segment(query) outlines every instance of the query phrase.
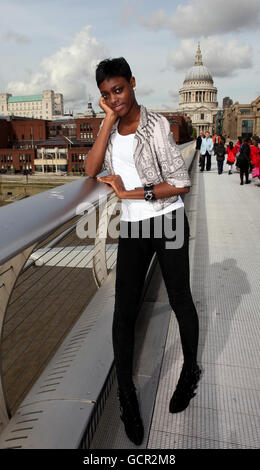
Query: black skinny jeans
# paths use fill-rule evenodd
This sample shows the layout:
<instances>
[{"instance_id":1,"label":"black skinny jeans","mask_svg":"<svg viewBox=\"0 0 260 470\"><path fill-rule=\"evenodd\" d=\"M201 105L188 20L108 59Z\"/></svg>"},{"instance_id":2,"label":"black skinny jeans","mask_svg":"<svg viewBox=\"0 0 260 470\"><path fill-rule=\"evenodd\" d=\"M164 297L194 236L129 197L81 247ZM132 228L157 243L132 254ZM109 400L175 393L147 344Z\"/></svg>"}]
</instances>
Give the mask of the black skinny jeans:
<instances>
[{"instance_id":1,"label":"black skinny jeans","mask_svg":"<svg viewBox=\"0 0 260 470\"><path fill-rule=\"evenodd\" d=\"M164 236L155 239L153 229L153 219L151 219L151 238L119 238L117 261L116 280L115 305L113 324L113 343L116 369L119 388L127 389L133 384L132 377L132 370L134 346L135 326L138 313L138 307L144 283L146 273L153 255L156 251L168 295L170 304L177 318L180 334L184 358L184 363L188 366L196 362L199 329L197 312L191 294L189 276L189 255L188 251L189 239L189 224L185 213L184 218L184 242L182 248L172 249L165 249L165 241L169 239ZM173 231L175 228L175 211L173 211ZM131 222L123 222L130 230Z\"/></svg>"},{"instance_id":2,"label":"black skinny jeans","mask_svg":"<svg viewBox=\"0 0 260 470\"><path fill-rule=\"evenodd\" d=\"M206 153L202 155L201 156L201 171L204 171L205 167L205 158L206 160L206 169L207 171L211 170L211 153L210 155L208 151L206 151Z\"/></svg>"}]
</instances>

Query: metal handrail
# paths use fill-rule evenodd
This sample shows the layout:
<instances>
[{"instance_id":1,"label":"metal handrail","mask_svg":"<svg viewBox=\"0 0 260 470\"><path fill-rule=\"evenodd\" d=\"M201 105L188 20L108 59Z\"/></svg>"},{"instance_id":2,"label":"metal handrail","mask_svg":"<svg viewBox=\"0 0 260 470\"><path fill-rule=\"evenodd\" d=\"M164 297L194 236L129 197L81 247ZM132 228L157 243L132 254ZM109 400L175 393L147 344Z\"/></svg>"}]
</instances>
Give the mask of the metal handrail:
<instances>
[{"instance_id":1,"label":"metal handrail","mask_svg":"<svg viewBox=\"0 0 260 470\"><path fill-rule=\"evenodd\" d=\"M112 189L100 183L94 178L85 177L81 179L38 194L6 206L1 207L0 218L0 228L1 232L0 243L0 266L35 243L37 243L64 224L72 219L80 213L93 207L107 200L108 195L113 193Z\"/></svg>"}]
</instances>

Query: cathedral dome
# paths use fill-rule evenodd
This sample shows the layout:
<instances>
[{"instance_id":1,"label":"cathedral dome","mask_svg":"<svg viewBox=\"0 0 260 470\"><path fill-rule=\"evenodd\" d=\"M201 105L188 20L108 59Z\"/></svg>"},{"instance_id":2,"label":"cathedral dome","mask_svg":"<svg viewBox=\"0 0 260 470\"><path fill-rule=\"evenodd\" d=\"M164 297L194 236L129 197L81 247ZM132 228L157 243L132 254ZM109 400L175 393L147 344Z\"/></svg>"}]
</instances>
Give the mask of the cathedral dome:
<instances>
[{"instance_id":1,"label":"cathedral dome","mask_svg":"<svg viewBox=\"0 0 260 470\"><path fill-rule=\"evenodd\" d=\"M189 69L185 77L184 83L188 81L200 80L203 81L209 81L213 83L213 80L211 75L208 69L203 64L202 60L202 56L200 48L200 45L198 45L194 66Z\"/></svg>"},{"instance_id":2,"label":"cathedral dome","mask_svg":"<svg viewBox=\"0 0 260 470\"><path fill-rule=\"evenodd\" d=\"M195 65L189 69L186 75L184 82L196 80L210 81L213 82L213 81L212 77L206 66L200 65Z\"/></svg>"}]
</instances>

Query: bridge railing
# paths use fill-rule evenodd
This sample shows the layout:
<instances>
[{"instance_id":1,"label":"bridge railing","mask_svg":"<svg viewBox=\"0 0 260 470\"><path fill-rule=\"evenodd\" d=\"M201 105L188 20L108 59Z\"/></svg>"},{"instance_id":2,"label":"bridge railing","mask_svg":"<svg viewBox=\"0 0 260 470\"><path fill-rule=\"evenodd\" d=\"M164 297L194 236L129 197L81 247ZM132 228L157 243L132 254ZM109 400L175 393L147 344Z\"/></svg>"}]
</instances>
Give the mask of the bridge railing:
<instances>
[{"instance_id":1,"label":"bridge railing","mask_svg":"<svg viewBox=\"0 0 260 470\"><path fill-rule=\"evenodd\" d=\"M46 389L44 385L40 384L40 397L54 390L48 386L55 383L73 356L73 351L84 332L89 331L100 322L103 329L105 323L110 321L112 315L97 319L102 307L102 296L106 296L105 290L96 295L116 263L117 241L120 209L117 198L111 189L92 178L81 178L80 180L69 183L1 208L0 213L0 317L1 338L0 349L0 430L4 429L21 404L26 402L26 398L39 377L49 384ZM94 333L88 337L86 354L80 358L98 396L108 377L103 377L97 381L92 369L97 361L105 362L111 355L111 343L102 351L103 359L96 357L96 337ZM188 169L194 156L195 143L192 142L181 146ZM47 366L58 353L62 359L49 370ZM93 415L93 409L83 418L85 429L89 423L85 422ZM70 382L77 382L75 374L80 373L75 366ZM92 406L96 400L82 400ZM95 306L88 310L87 305L94 301ZM111 369L112 362L108 363L105 374ZM78 330L77 325L83 322L83 327ZM104 331L104 343L106 340L108 332ZM107 296L111 298L111 290ZM102 334L98 336L102 342ZM75 390L76 397L79 391Z\"/></svg>"}]
</instances>

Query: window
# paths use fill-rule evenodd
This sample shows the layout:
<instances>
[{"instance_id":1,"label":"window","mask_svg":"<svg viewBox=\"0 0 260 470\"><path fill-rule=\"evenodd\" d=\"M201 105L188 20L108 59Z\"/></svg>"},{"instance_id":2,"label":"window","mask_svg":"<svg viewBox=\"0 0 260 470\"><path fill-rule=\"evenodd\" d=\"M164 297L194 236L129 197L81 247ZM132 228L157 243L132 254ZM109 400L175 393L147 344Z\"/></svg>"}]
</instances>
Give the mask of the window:
<instances>
[{"instance_id":1,"label":"window","mask_svg":"<svg viewBox=\"0 0 260 470\"><path fill-rule=\"evenodd\" d=\"M204 120L204 113L201 113L201 120Z\"/></svg>"},{"instance_id":2,"label":"window","mask_svg":"<svg viewBox=\"0 0 260 470\"><path fill-rule=\"evenodd\" d=\"M253 127L254 121L252 120L242 120L242 137L251 137L253 134Z\"/></svg>"}]
</instances>

